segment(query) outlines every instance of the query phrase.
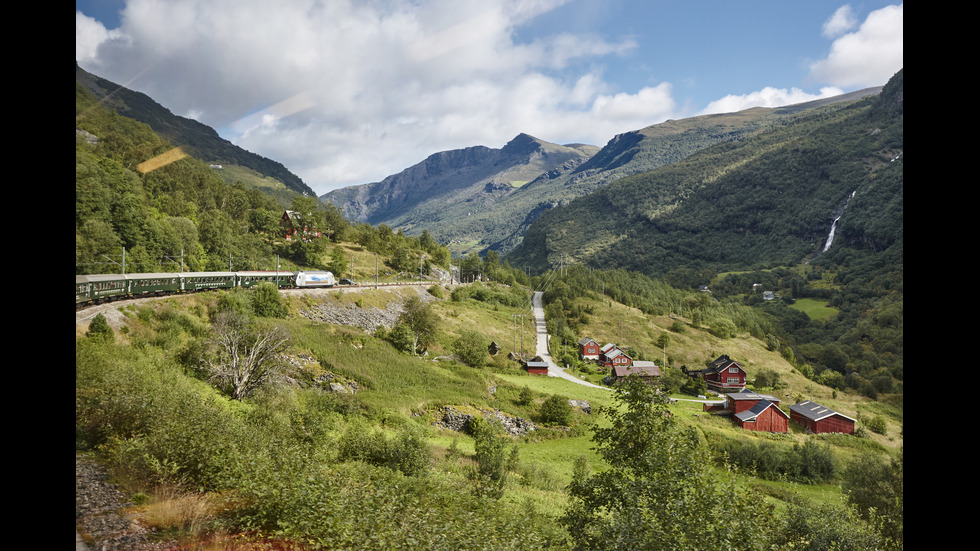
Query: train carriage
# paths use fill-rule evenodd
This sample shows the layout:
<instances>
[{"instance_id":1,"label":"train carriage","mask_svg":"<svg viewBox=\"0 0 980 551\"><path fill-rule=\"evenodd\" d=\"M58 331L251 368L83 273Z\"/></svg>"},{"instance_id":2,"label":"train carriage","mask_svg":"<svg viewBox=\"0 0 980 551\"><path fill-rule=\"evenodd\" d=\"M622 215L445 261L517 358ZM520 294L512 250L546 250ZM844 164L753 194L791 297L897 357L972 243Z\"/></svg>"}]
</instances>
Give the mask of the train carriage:
<instances>
[{"instance_id":1,"label":"train carriage","mask_svg":"<svg viewBox=\"0 0 980 551\"><path fill-rule=\"evenodd\" d=\"M95 274L91 275L76 275L76 306L84 304L103 302L128 296L130 291L130 280L126 275L116 274Z\"/></svg>"},{"instance_id":2,"label":"train carriage","mask_svg":"<svg viewBox=\"0 0 980 551\"><path fill-rule=\"evenodd\" d=\"M175 293L182 290L181 274L175 273L140 273L126 276L130 281L130 294L134 296L149 295L161 295Z\"/></svg>"},{"instance_id":3,"label":"train carriage","mask_svg":"<svg viewBox=\"0 0 980 551\"><path fill-rule=\"evenodd\" d=\"M276 283L278 287L293 287L295 284L295 274L291 272L257 271L247 271L245 272L236 272L237 280L236 285L245 288L253 287L261 283L268 282Z\"/></svg>"},{"instance_id":4,"label":"train carriage","mask_svg":"<svg viewBox=\"0 0 980 551\"><path fill-rule=\"evenodd\" d=\"M181 274L181 278L183 282L183 290L189 292L213 289L221 289L234 288L237 283L236 272L194 272Z\"/></svg>"}]
</instances>

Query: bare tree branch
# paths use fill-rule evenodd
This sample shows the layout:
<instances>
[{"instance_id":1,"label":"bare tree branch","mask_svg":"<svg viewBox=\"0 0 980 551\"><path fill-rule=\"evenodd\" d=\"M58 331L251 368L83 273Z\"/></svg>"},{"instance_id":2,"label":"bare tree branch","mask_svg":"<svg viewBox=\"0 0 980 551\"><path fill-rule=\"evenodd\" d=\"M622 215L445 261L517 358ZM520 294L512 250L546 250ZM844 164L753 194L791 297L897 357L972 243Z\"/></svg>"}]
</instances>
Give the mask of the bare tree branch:
<instances>
[{"instance_id":1,"label":"bare tree branch","mask_svg":"<svg viewBox=\"0 0 980 551\"><path fill-rule=\"evenodd\" d=\"M261 329L253 327L244 316L230 312L220 314L214 323L212 342L217 351L217 357L205 361L212 382L225 389L235 399L240 401L257 388L282 371L284 364L282 353L289 344L289 337L280 327L273 327Z\"/></svg>"}]
</instances>

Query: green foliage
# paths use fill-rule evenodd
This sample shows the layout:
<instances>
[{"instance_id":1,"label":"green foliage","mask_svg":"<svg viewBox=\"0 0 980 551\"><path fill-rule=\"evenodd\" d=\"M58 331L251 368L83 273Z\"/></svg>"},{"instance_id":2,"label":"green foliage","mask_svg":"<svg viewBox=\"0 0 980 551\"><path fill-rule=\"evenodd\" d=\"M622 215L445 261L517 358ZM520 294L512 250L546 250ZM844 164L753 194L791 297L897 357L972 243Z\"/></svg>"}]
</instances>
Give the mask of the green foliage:
<instances>
[{"instance_id":1,"label":"green foliage","mask_svg":"<svg viewBox=\"0 0 980 551\"><path fill-rule=\"evenodd\" d=\"M507 456L504 438L500 431L495 424L480 418L474 418L469 425L469 430L474 439L475 453L474 458L477 464L476 470L473 476L477 495L494 499L502 497L507 478Z\"/></svg>"},{"instance_id":2,"label":"green foliage","mask_svg":"<svg viewBox=\"0 0 980 551\"><path fill-rule=\"evenodd\" d=\"M553 395L546 399L540 408L540 416L543 423L550 425L554 425L567 426L571 424L573 409L569 402L567 397L557 395Z\"/></svg>"},{"instance_id":3,"label":"green foliage","mask_svg":"<svg viewBox=\"0 0 980 551\"><path fill-rule=\"evenodd\" d=\"M428 347L434 342L439 324L439 318L433 311L430 305L414 295L405 301L403 313L399 316L398 321L392 332L398 334L396 346L403 350L407 350L416 355L424 353Z\"/></svg>"},{"instance_id":4,"label":"green foliage","mask_svg":"<svg viewBox=\"0 0 980 551\"><path fill-rule=\"evenodd\" d=\"M278 318L284 318L286 315L286 309L277 286L270 282L265 282L256 286L250 291L250 295L252 310L256 316Z\"/></svg>"},{"instance_id":5,"label":"green foliage","mask_svg":"<svg viewBox=\"0 0 980 551\"><path fill-rule=\"evenodd\" d=\"M111 342L114 340L114 332L105 317L101 312L94 317L90 323L86 333L86 337L93 339Z\"/></svg>"},{"instance_id":6,"label":"green foliage","mask_svg":"<svg viewBox=\"0 0 980 551\"><path fill-rule=\"evenodd\" d=\"M837 468L833 454L828 446L819 444L809 439L801 445L797 444L791 446L770 442L757 442L749 440L736 440L732 439L716 443L713 450L721 463L729 463L740 468L745 472L770 480L787 480L809 484L827 483L835 476Z\"/></svg>"},{"instance_id":7,"label":"green foliage","mask_svg":"<svg viewBox=\"0 0 980 551\"><path fill-rule=\"evenodd\" d=\"M846 504L807 504L790 504L776 541L779 549L799 549L809 551L839 550L861 551L893 548L877 530L861 521L854 509Z\"/></svg>"},{"instance_id":8,"label":"green foliage","mask_svg":"<svg viewBox=\"0 0 980 551\"><path fill-rule=\"evenodd\" d=\"M575 549L668 549L689 550L726 548L768 549L775 528L770 509L759 500L741 495L733 478L718 480L710 468L706 449L699 434L692 430L679 428L667 407L667 397L650 385L630 379L615 392L619 406L601 410L609 419L609 425L595 428L593 439L607 468L583 480L574 480L570 486L571 504L561 520L570 532ZM724 518L726 522L711 522L706 519Z\"/></svg>"},{"instance_id":9,"label":"green foliage","mask_svg":"<svg viewBox=\"0 0 980 551\"><path fill-rule=\"evenodd\" d=\"M394 436L389 436L382 431L370 432L359 422L350 426L339 442L339 460L344 461L363 461L377 466L399 471L408 476L424 476L431 467L431 453L421 429L412 424L403 425Z\"/></svg>"},{"instance_id":10,"label":"green foliage","mask_svg":"<svg viewBox=\"0 0 980 551\"><path fill-rule=\"evenodd\" d=\"M483 335L476 331L470 330L463 330L458 338L454 340L451 347L453 352L458 359L465 364L471 367L482 368L485 364L488 354L486 341Z\"/></svg>"},{"instance_id":11,"label":"green foliage","mask_svg":"<svg viewBox=\"0 0 980 551\"><path fill-rule=\"evenodd\" d=\"M864 425L873 432L883 435L887 435L887 420L881 415L876 415L863 421Z\"/></svg>"},{"instance_id":12,"label":"green foliage","mask_svg":"<svg viewBox=\"0 0 980 551\"><path fill-rule=\"evenodd\" d=\"M898 456L886 462L871 454L862 454L849 463L842 475L843 480L842 489L847 497L848 502L856 507L863 518L868 521L879 520L882 532L895 545L904 541L904 453L902 450Z\"/></svg>"},{"instance_id":13,"label":"green foliage","mask_svg":"<svg viewBox=\"0 0 980 551\"><path fill-rule=\"evenodd\" d=\"M534 394L529 387L523 386L519 392L518 397L517 403L522 406L527 406L533 403L534 399Z\"/></svg>"}]
</instances>

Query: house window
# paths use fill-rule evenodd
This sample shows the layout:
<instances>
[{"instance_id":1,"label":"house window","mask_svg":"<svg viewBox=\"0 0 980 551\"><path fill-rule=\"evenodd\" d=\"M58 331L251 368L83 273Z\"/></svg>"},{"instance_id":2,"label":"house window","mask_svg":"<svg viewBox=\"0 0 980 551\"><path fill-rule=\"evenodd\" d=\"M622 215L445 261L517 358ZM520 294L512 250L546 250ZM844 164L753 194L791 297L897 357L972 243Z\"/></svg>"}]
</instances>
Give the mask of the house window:
<instances>
[{"instance_id":1,"label":"house window","mask_svg":"<svg viewBox=\"0 0 980 551\"><path fill-rule=\"evenodd\" d=\"M726 380L730 384L740 384L741 382L740 378L734 377L730 377Z\"/></svg>"},{"instance_id":2,"label":"house window","mask_svg":"<svg viewBox=\"0 0 980 551\"><path fill-rule=\"evenodd\" d=\"M730 367L729 369L729 373L737 373L739 372L739 368L735 367Z\"/></svg>"}]
</instances>

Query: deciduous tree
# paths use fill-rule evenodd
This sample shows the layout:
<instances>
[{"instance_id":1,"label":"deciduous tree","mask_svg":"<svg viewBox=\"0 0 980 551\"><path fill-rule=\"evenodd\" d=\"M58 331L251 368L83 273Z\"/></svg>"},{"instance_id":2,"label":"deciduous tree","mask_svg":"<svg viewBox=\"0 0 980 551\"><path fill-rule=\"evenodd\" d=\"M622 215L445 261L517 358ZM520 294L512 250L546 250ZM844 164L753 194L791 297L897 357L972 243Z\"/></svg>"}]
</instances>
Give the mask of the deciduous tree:
<instances>
[{"instance_id":1,"label":"deciduous tree","mask_svg":"<svg viewBox=\"0 0 980 551\"><path fill-rule=\"evenodd\" d=\"M233 398L240 401L260 386L270 380L281 371L284 365L282 355L289 342L288 336L280 327L258 328L245 317L233 312L223 312L217 316L213 325L212 343L215 349L213 356L205 360L212 381L227 392Z\"/></svg>"},{"instance_id":2,"label":"deciduous tree","mask_svg":"<svg viewBox=\"0 0 980 551\"><path fill-rule=\"evenodd\" d=\"M711 461L701 435L694 429L679 429L667 405L667 396L631 376L617 388L617 406L601 410L610 420L610 425L595 429L593 440L607 468L586 479L573 481L570 487L571 505L562 518L576 549L654 549L687 550L716 549L769 549L773 527L769 507L760 499L740 494L732 475L718 479L711 468Z\"/></svg>"}]
</instances>

